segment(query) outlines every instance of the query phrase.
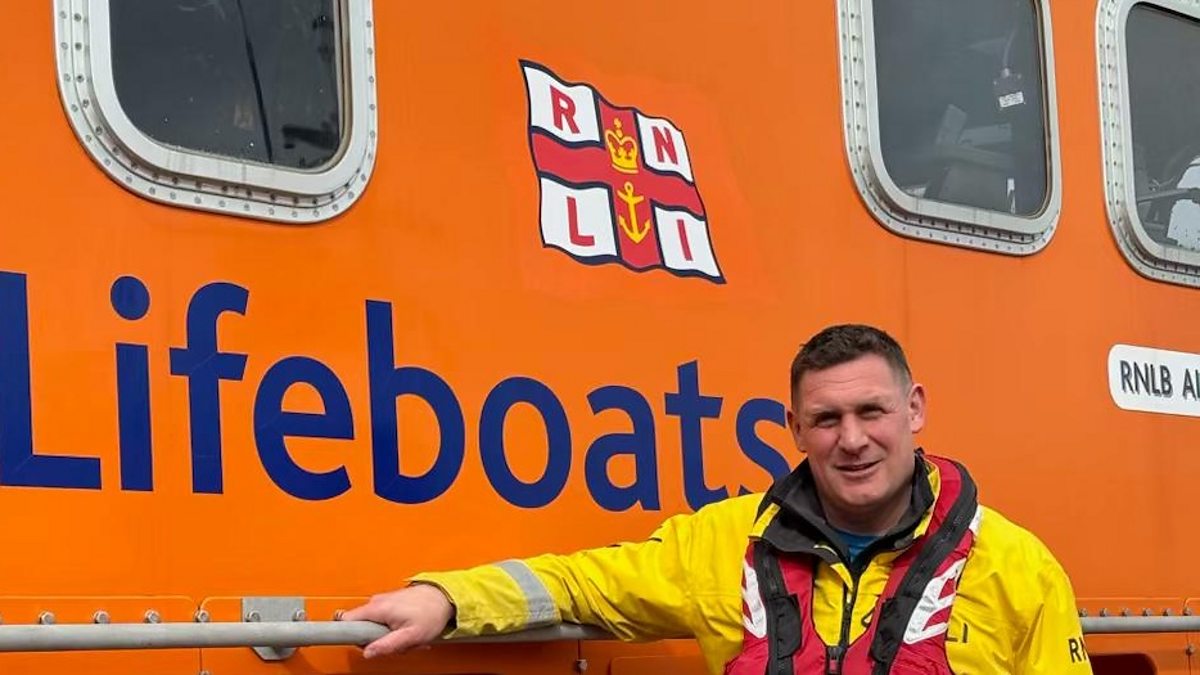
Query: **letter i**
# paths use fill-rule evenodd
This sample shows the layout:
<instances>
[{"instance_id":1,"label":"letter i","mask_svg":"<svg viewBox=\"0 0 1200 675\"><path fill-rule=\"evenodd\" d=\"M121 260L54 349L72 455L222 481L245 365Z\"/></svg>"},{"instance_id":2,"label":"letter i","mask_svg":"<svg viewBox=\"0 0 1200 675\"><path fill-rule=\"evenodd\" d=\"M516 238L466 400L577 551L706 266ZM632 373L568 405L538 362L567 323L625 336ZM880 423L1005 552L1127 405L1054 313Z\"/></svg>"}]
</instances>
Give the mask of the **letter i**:
<instances>
[{"instance_id":1,"label":"letter i","mask_svg":"<svg viewBox=\"0 0 1200 675\"><path fill-rule=\"evenodd\" d=\"M122 489L132 491L149 491L153 489L152 455L151 450L148 351L146 345L117 343L116 354L120 468ZM132 276L122 276L112 284L110 296L112 306L119 316L130 321L137 321L144 317L150 306L149 292L141 280Z\"/></svg>"}]
</instances>

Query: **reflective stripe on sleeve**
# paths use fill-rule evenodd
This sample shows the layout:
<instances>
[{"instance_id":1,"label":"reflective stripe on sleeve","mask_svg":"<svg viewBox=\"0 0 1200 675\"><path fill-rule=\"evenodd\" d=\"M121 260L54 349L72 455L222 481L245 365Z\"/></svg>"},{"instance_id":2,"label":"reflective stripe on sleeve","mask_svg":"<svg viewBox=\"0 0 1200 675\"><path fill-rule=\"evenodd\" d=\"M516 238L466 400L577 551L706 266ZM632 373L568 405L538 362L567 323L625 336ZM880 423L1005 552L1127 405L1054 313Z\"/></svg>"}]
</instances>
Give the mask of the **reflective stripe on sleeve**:
<instances>
[{"instance_id":1,"label":"reflective stripe on sleeve","mask_svg":"<svg viewBox=\"0 0 1200 675\"><path fill-rule=\"evenodd\" d=\"M528 610L530 626L552 624L557 623L559 619L559 614L552 598L545 586L524 562L517 560L508 560L496 564L502 569L515 581L526 599Z\"/></svg>"}]
</instances>

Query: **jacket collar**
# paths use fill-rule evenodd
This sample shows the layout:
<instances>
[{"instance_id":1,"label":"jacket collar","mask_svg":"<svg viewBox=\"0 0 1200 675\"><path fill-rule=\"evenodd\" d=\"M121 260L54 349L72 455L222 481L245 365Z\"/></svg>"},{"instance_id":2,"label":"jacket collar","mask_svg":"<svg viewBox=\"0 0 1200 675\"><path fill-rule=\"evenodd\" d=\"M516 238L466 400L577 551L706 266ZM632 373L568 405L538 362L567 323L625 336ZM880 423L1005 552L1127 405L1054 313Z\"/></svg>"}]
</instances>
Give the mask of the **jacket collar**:
<instances>
[{"instance_id":1,"label":"jacket collar","mask_svg":"<svg viewBox=\"0 0 1200 675\"><path fill-rule=\"evenodd\" d=\"M787 553L815 555L830 563L849 560L849 556L844 544L828 522L817 494L810 464L806 459L795 470L775 483L765 496L760 511L761 516L770 518L762 529L756 527L761 533L761 539L781 553ZM871 545L870 551L898 550L908 547L927 525L928 514L935 501L936 476L930 473L934 469L923 460L922 451L918 449L914 462L913 483L909 507L897 526Z\"/></svg>"}]
</instances>

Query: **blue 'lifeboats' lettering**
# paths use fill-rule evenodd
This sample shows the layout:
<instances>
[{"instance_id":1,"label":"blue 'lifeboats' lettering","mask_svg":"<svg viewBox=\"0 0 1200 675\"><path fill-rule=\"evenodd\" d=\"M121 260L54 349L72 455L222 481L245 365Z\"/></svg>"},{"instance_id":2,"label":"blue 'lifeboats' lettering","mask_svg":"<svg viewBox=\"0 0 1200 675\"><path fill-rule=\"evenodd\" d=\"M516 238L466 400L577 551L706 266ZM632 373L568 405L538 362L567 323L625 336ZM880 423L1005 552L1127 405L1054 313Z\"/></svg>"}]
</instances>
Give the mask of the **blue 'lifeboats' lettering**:
<instances>
[{"instance_id":1,"label":"blue 'lifeboats' lettering","mask_svg":"<svg viewBox=\"0 0 1200 675\"><path fill-rule=\"evenodd\" d=\"M610 433L595 439L586 451L585 466L585 478L590 493L600 506L611 511L624 511L639 503L644 510L657 510L661 508L658 480L657 455L654 416L647 400L636 390L625 386L612 385L599 388L589 393L588 400L594 415L610 410L623 412L630 420L633 429L628 433ZM626 486L619 486L612 482L608 468L609 462L620 455L631 455L634 461L634 481Z\"/></svg>"},{"instance_id":2,"label":"blue 'lifeboats' lettering","mask_svg":"<svg viewBox=\"0 0 1200 675\"><path fill-rule=\"evenodd\" d=\"M123 491L153 491L153 472L150 405L149 352L147 345L116 343L118 425L121 483ZM115 281L110 290L110 301L117 314L128 321L137 321L145 316L151 306L148 288L139 280L130 276L122 276Z\"/></svg>"},{"instance_id":3,"label":"blue 'lifeboats' lettering","mask_svg":"<svg viewBox=\"0 0 1200 675\"><path fill-rule=\"evenodd\" d=\"M702 395L699 390L698 363L693 361L677 367L678 392L665 394L665 409L667 414L679 417L683 463L683 478L685 498L691 508L698 509L708 503L719 501L729 496L725 487L711 488L707 486L704 474L702 420L706 418L713 419L719 418L723 403L723 398Z\"/></svg>"},{"instance_id":4,"label":"blue 'lifeboats' lettering","mask_svg":"<svg viewBox=\"0 0 1200 675\"><path fill-rule=\"evenodd\" d=\"M396 364L392 304L368 299L365 308L373 491L382 499L401 504L423 504L438 498L453 486L465 461L466 423L461 403L450 384L431 369ZM309 356L287 356L267 368L255 392L253 411L255 447L264 472L284 493L303 500L331 500L353 489L351 478L344 464L320 473L299 465L288 450L288 439L353 440L353 409L341 378L324 363ZM513 376L500 381L487 396L479 416L478 447L487 478L499 497L522 508L539 508L553 502L564 490L572 470L572 429L563 403L551 387L531 377ZM220 324L248 316L250 290L233 283L217 281L200 287L187 304L185 345L169 348L169 374L187 379L193 493L224 493L220 389L243 380L250 355L220 349ZM93 456L35 451L27 277L20 273L0 272L0 486L101 490L101 458ZM655 415L645 394L624 385L604 385L586 396L593 415L620 413L629 420L629 430L609 432L593 440L584 452L583 469L588 492L600 507L612 511L661 509ZM121 491L154 491L149 345L119 342L115 346L117 444ZM720 418L724 397L701 393L699 362L693 360L676 367L676 390L664 394L665 415L678 417L684 497L693 509L729 496L726 486L710 486L705 476L703 421ZM396 402L402 395L420 399L431 408L441 438L433 465L419 476L403 473ZM758 423L786 426L783 403L756 397L745 402L736 413L736 439L744 456L774 479L789 472L787 459L758 435ZM515 406L530 406L544 422L547 454L541 477L527 482L513 474L505 441L505 420ZM150 307L150 292L139 278L124 275L115 281L110 292L111 307L123 320L142 321ZM292 412L283 407L286 393L297 384L312 389L322 404L323 412ZM633 459L634 479L619 485L609 475L610 462L623 455Z\"/></svg>"},{"instance_id":5,"label":"blue 'lifeboats' lettering","mask_svg":"<svg viewBox=\"0 0 1200 675\"><path fill-rule=\"evenodd\" d=\"M186 322L186 347L170 349L170 373L188 379L193 485L193 490L198 493L219 494L223 492L222 442L219 385L221 380L239 381L243 378L248 356L244 354L219 352L217 342L217 320L226 312L245 315L249 295L247 289L230 283L216 282L207 285L198 290L189 303Z\"/></svg>"},{"instance_id":6,"label":"blue 'lifeboats' lettering","mask_svg":"<svg viewBox=\"0 0 1200 675\"><path fill-rule=\"evenodd\" d=\"M512 377L501 382L490 392L484 403L480 418L479 445L484 471L499 495L512 504L526 508L538 508L551 503L566 486L571 464L571 434L565 410L555 394L543 383L527 377ZM533 407L544 420L548 445L548 455L545 472L542 477L530 483L524 482L514 475L508 463L504 438L504 425L508 413L517 403L525 403Z\"/></svg>"},{"instance_id":7,"label":"blue 'lifeboats' lettering","mask_svg":"<svg viewBox=\"0 0 1200 675\"><path fill-rule=\"evenodd\" d=\"M775 478L785 476L791 471L786 459L758 436L755 429L759 422L768 422L786 429L786 408L778 401L762 398L747 400L738 412L736 420L736 433L739 446L747 458ZM751 490L743 486L739 488L739 494L749 494Z\"/></svg>"},{"instance_id":8,"label":"blue 'lifeboats' lettering","mask_svg":"<svg viewBox=\"0 0 1200 675\"><path fill-rule=\"evenodd\" d=\"M24 275L5 273L0 275L0 306L5 314L0 319L0 485L59 488L99 489L101 485L100 459L96 457L45 455L35 452L33 435L28 310L26 279Z\"/></svg>"},{"instance_id":9,"label":"blue 'lifeboats' lettering","mask_svg":"<svg viewBox=\"0 0 1200 675\"><path fill-rule=\"evenodd\" d=\"M344 466L325 472L312 472L297 464L287 450L286 439L291 437L350 440L354 438L352 410L346 390L334 372L326 365L312 358L294 356L283 359L269 368L259 386L254 405L254 425L257 450L264 469L275 484L292 496L308 500L325 500L341 495L350 489L351 485L347 470ZM316 392L321 401L324 413L291 412L283 410L283 399L289 389L296 384L306 384Z\"/></svg>"}]
</instances>

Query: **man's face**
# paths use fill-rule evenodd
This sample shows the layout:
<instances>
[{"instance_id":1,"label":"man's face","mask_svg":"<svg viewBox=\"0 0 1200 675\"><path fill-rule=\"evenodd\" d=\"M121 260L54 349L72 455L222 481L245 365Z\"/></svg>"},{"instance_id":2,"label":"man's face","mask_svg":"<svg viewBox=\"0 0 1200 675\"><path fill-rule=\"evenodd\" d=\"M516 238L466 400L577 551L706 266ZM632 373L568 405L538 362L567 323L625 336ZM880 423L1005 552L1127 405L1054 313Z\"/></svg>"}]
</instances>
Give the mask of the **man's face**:
<instances>
[{"instance_id":1,"label":"man's face","mask_svg":"<svg viewBox=\"0 0 1200 675\"><path fill-rule=\"evenodd\" d=\"M905 508L914 465L915 434L923 428L925 400L922 385L904 383L881 356L870 354L823 370L806 372L798 383L794 409L788 412L788 422L798 449L807 454L819 494L828 516L837 521L869 521L873 511L893 511L903 499Z\"/></svg>"}]
</instances>

